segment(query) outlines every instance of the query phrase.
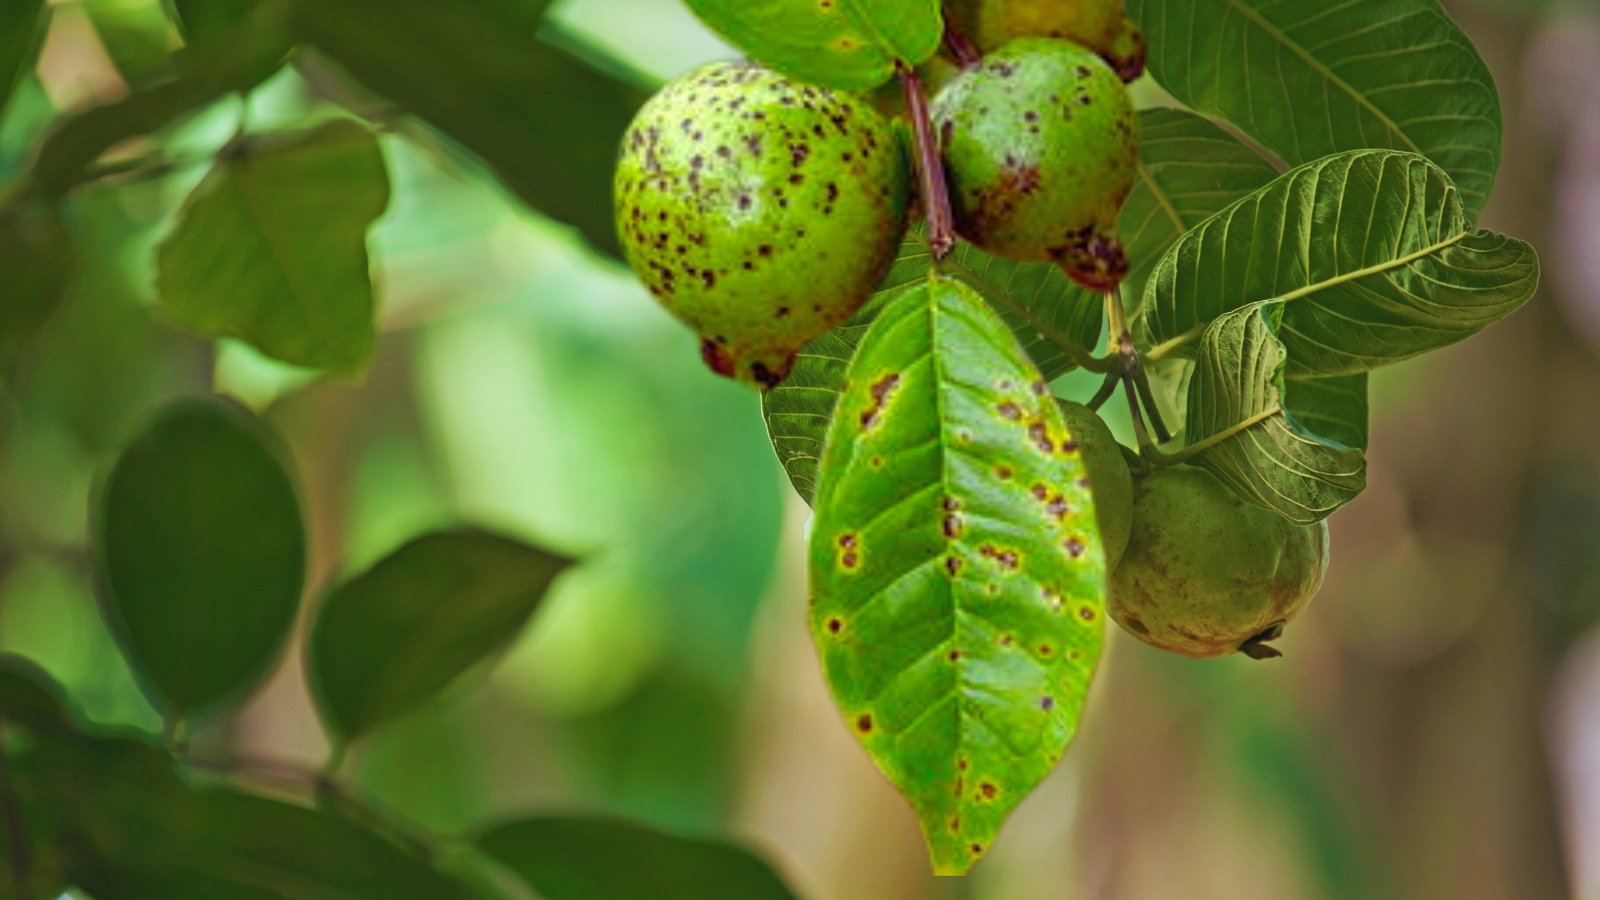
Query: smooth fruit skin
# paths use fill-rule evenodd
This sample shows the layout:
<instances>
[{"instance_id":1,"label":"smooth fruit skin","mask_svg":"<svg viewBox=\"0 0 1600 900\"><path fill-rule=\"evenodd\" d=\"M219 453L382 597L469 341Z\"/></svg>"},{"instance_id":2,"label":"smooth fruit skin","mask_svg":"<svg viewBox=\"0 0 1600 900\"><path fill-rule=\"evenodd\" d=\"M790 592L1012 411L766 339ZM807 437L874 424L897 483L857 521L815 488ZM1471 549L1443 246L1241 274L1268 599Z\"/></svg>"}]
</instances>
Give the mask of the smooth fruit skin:
<instances>
[{"instance_id":1,"label":"smooth fruit skin","mask_svg":"<svg viewBox=\"0 0 1600 900\"><path fill-rule=\"evenodd\" d=\"M980 50L987 52L1018 38L1047 37L1071 41L1085 46L1097 53L1127 82L1135 80L1144 70L1146 47L1141 34L1124 13L1123 0L946 0L943 11L950 26L973 41Z\"/></svg>"},{"instance_id":2,"label":"smooth fruit skin","mask_svg":"<svg viewBox=\"0 0 1600 900\"><path fill-rule=\"evenodd\" d=\"M1183 466L1157 470L1135 486L1132 535L1121 562L1110 578L1111 616L1127 631L1152 646L1196 658L1219 657L1239 650L1258 658L1278 654L1263 644L1277 637L1320 589L1328 564L1328 531L1325 521L1304 527L1288 523L1271 511L1245 503L1206 470Z\"/></svg>"},{"instance_id":3,"label":"smooth fruit skin","mask_svg":"<svg viewBox=\"0 0 1600 900\"><path fill-rule=\"evenodd\" d=\"M1077 444L1088 476L1108 572L1114 570L1122 558L1131 535L1134 491L1133 480L1126 460L1115 438L1101 417L1085 405L1070 401L1058 401L1071 439Z\"/></svg>"},{"instance_id":4,"label":"smooth fruit skin","mask_svg":"<svg viewBox=\"0 0 1600 900\"><path fill-rule=\"evenodd\" d=\"M910 182L905 150L890 121L860 97L797 83L754 64L715 62L670 83L642 108L624 138L615 178L616 216L626 258L643 282L670 312L701 334L703 358L715 372L765 389L780 383L803 345L849 318L877 287L893 260L904 234Z\"/></svg>"},{"instance_id":5,"label":"smooth fruit skin","mask_svg":"<svg viewBox=\"0 0 1600 900\"><path fill-rule=\"evenodd\" d=\"M1123 277L1128 266L1115 226L1137 172L1138 120L1124 85L1099 57L1083 47L1054 39L1032 38L1011 42L960 75L936 96L932 111L940 139L958 233L989 252L1012 259L1057 262L1075 280L1094 291L1110 291Z\"/></svg>"}]
</instances>

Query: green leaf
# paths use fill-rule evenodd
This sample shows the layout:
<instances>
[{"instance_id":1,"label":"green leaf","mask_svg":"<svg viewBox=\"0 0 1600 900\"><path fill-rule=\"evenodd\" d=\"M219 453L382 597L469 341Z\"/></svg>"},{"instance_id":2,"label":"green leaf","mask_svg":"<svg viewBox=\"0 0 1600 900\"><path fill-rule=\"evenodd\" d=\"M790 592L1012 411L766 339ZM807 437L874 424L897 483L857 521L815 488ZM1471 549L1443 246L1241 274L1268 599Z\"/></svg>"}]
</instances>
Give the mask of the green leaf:
<instances>
[{"instance_id":1,"label":"green leaf","mask_svg":"<svg viewBox=\"0 0 1600 900\"><path fill-rule=\"evenodd\" d=\"M1139 176L1121 214L1119 229L1133 267L1124 282L1125 294L1137 301L1142 285L1162 253L1190 227L1271 181L1277 174L1270 164L1212 123L1192 113L1169 109L1142 110ZM946 263L946 269L978 289L1011 327L1048 381L1077 367L1077 356L1094 354L1104 323L1102 299L1075 285L1050 263L1022 263L993 257L964 242ZM763 396L763 408L774 449L800 496L810 502L822 445L850 354L885 301L925 275L931 263L925 241L914 235L903 247L895 267L874 300L846 325L812 342L785 383Z\"/></svg>"},{"instance_id":2,"label":"green leaf","mask_svg":"<svg viewBox=\"0 0 1600 900\"><path fill-rule=\"evenodd\" d=\"M1174 350L1198 338L1208 323L1230 310L1269 299L1285 300L1281 336L1297 375L1350 375L1401 361L1464 339L1522 307L1537 288L1539 267L1534 249L1524 242L1469 227L1458 194L1443 171L1418 155L1388 151L1358 151L1330 157L1295 169L1187 232L1160 260L1148 283L1137 330L1151 343L1171 342Z\"/></svg>"},{"instance_id":3,"label":"green leaf","mask_svg":"<svg viewBox=\"0 0 1600 900\"><path fill-rule=\"evenodd\" d=\"M124 81L132 87L142 88L172 76L174 58L171 51L172 23L159 6L140 0L81 0L79 7L89 18L101 45Z\"/></svg>"},{"instance_id":4,"label":"green leaf","mask_svg":"<svg viewBox=\"0 0 1600 900\"><path fill-rule=\"evenodd\" d=\"M72 717L64 689L33 661L16 654L0 654L0 723L16 723L35 729L64 732L72 727Z\"/></svg>"},{"instance_id":5,"label":"green leaf","mask_svg":"<svg viewBox=\"0 0 1600 900\"><path fill-rule=\"evenodd\" d=\"M44 327L61 303L67 291L73 270L73 256L70 238L58 212L54 207L35 202L22 202L0 210L0 272L4 272L5 288L0 297L0 373L14 354Z\"/></svg>"},{"instance_id":6,"label":"green leaf","mask_svg":"<svg viewBox=\"0 0 1600 900\"><path fill-rule=\"evenodd\" d=\"M297 33L343 66L357 81L434 125L484 160L513 192L539 211L577 227L598 250L620 257L612 210L613 168L622 137L646 94L641 89L602 72L565 51L536 40L528 15L499 0L452 0L449 4L423 0L291 0Z\"/></svg>"},{"instance_id":7,"label":"green leaf","mask_svg":"<svg viewBox=\"0 0 1600 900\"><path fill-rule=\"evenodd\" d=\"M1231 487L1241 497L1298 524L1314 524L1354 498L1366 487L1364 452L1313 433L1284 410L1294 405L1289 397L1306 382L1285 382L1286 350L1276 334L1286 307L1277 300L1236 309L1212 322L1201 339L1198 362L1190 386L1187 423L1188 445L1195 446L1259 416L1267 417L1200 454L1195 461Z\"/></svg>"},{"instance_id":8,"label":"green leaf","mask_svg":"<svg viewBox=\"0 0 1600 900\"><path fill-rule=\"evenodd\" d=\"M812 342L799 357L789 377L780 386L763 394L763 409L773 446L797 492L810 503L821 450L850 356L876 315L893 299L910 288L924 284L932 259L924 238L914 233L901 248L899 257L874 298L849 322ZM1048 381L1077 367L1077 355L1091 356L1103 329L1103 302L1075 285L1052 263L1023 263L992 256L963 241L944 263L945 269L979 292L1012 330Z\"/></svg>"},{"instance_id":9,"label":"green leaf","mask_svg":"<svg viewBox=\"0 0 1600 900\"><path fill-rule=\"evenodd\" d=\"M156 704L179 716L232 699L263 676L277 655L297 612L305 575L306 541L296 492L276 439L266 426L230 404L186 400L159 412L123 452L103 485L94 533L105 612L129 659Z\"/></svg>"},{"instance_id":10,"label":"green leaf","mask_svg":"<svg viewBox=\"0 0 1600 900\"><path fill-rule=\"evenodd\" d=\"M19 781L26 780L30 800L55 814L56 845L64 852L71 882L100 900L215 900L350 900L354 898L467 898L466 886L387 839L346 818L220 786L195 787L184 780L166 755L135 740L77 737L53 740L22 754L15 762Z\"/></svg>"},{"instance_id":11,"label":"green leaf","mask_svg":"<svg viewBox=\"0 0 1600 900\"><path fill-rule=\"evenodd\" d=\"M86 169L106 151L127 140L155 132L185 114L190 113L233 92L251 90L279 69L289 47L275 4L265 4L255 15L223 38L178 57L178 77L135 92L114 103L96 107L66 119L47 136L35 159L33 177L46 197L59 197L83 180Z\"/></svg>"},{"instance_id":12,"label":"green leaf","mask_svg":"<svg viewBox=\"0 0 1600 900\"><path fill-rule=\"evenodd\" d=\"M0 6L0 112L4 109L23 72L32 67L37 53L45 4L44 0L12 0Z\"/></svg>"},{"instance_id":13,"label":"green leaf","mask_svg":"<svg viewBox=\"0 0 1600 900\"><path fill-rule=\"evenodd\" d=\"M1285 403L1287 413L1309 430L1350 447L1364 451L1368 448L1369 432L1368 374L1361 374L1324 378L1290 378Z\"/></svg>"},{"instance_id":14,"label":"green leaf","mask_svg":"<svg viewBox=\"0 0 1600 900\"><path fill-rule=\"evenodd\" d=\"M1493 185L1500 158L1502 122L1496 86L1490 72L1469 39L1434 0L1357 0L1331 5L1325 0L1126 0L1127 14L1139 25L1149 46L1149 69L1162 86L1191 109L1225 118L1294 166L1337 152L1365 148L1395 149L1426 155L1446 170L1461 191L1471 218L1481 211Z\"/></svg>"},{"instance_id":15,"label":"green leaf","mask_svg":"<svg viewBox=\"0 0 1600 900\"><path fill-rule=\"evenodd\" d=\"M509 823L492 830L477 840L477 848L510 868L546 900L793 900L794 895L767 862L739 847L721 842L673 836L638 825L610 819L544 817Z\"/></svg>"},{"instance_id":16,"label":"green leaf","mask_svg":"<svg viewBox=\"0 0 1600 900\"><path fill-rule=\"evenodd\" d=\"M194 44L210 41L225 35L246 20L259 5L259 0L172 0L179 24L187 42Z\"/></svg>"},{"instance_id":17,"label":"green leaf","mask_svg":"<svg viewBox=\"0 0 1600 900\"><path fill-rule=\"evenodd\" d=\"M795 79L840 90L866 90L882 84L895 74L897 60L917 66L937 52L944 31L938 0L710 0L687 0L688 4L707 25L760 62Z\"/></svg>"},{"instance_id":18,"label":"green leaf","mask_svg":"<svg viewBox=\"0 0 1600 900\"><path fill-rule=\"evenodd\" d=\"M337 119L309 132L252 137L229 146L183 206L177 227L159 249L158 297L162 311L174 324L207 337L239 337L269 356L297 365L348 373L361 368L369 358L374 344L373 292L366 249L367 230L388 205L389 181L378 139L357 123Z\"/></svg>"},{"instance_id":19,"label":"green leaf","mask_svg":"<svg viewBox=\"0 0 1600 900\"><path fill-rule=\"evenodd\" d=\"M936 872L963 873L987 850L1010 812L1057 763L1073 735L1103 643L1105 567L1084 469L1047 387L1004 323L977 294L955 281L934 278L901 295L874 321L852 359L822 461L810 547L813 634L833 696L852 732L918 812Z\"/></svg>"},{"instance_id":20,"label":"green leaf","mask_svg":"<svg viewBox=\"0 0 1600 900\"><path fill-rule=\"evenodd\" d=\"M427 702L480 661L506 648L519 635L555 577L571 564L571 560L482 531L460 530L429 534L413 540L364 573L335 588L324 601L311 634L307 662L313 693L326 724L339 740L350 741L384 722Z\"/></svg>"}]
</instances>

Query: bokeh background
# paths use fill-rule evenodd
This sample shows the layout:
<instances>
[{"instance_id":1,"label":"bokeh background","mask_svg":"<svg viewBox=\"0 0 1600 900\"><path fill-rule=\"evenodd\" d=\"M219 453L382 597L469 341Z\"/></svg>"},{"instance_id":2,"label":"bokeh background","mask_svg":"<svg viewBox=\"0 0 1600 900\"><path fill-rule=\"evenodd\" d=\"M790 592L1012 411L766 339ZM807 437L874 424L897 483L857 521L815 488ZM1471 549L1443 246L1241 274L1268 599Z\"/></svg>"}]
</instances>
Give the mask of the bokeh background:
<instances>
[{"instance_id":1,"label":"bokeh background","mask_svg":"<svg viewBox=\"0 0 1600 900\"><path fill-rule=\"evenodd\" d=\"M1498 78L1507 121L1504 165L1483 225L1533 241L1545 257L1545 286L1525 311L1461 346L1376 375L1369 491L1333 519L1334 567L1323 594L1281 643L1286 660L1193 662L1160 654L1116 632L1075 746L970 879L931 879L914 820L832 712L804 626L803 506L766 443L756 397L703 371L691 336L659 310L625 270L519 204L483 170L441 141L384 139L396 194L371 239L384 333L371 371L357 381L319 381L234 345L205 345L165 327L151 314L152 256L175 207L243 117L253 127L298 124L321 109L316 64L285 71L243 103L224 102L164 138L176 165L79 190L69 212L87 247L70 301L0 386L0 649L32 656L67 686L95 722L160 729L96 613L85 525L91 486L141 417L174 397L216 390L237 397L281 429L293 449L311 518L313 588L371 563L423 529L469 520L582 556L510 654L435 707L382 732L350 765L364 791L428 827L452 833L527 810L608 811L691 833L731 833L769 856L803 896L815 900L991 900L1600 898L1600 3L1448 0ZM41 60L0 126L0 180L16 170L53 112L115 97L158 71L175 39L155 0L71 0L59 3ZM648 84L729 52L674 0L562 0L547 25ZM197 740L312 769L326 754L293 646L261 697L238 716L197 723ZM1057 392L1082 400L1095 386L1068 375Z\"/></svg>"}]
</instances>

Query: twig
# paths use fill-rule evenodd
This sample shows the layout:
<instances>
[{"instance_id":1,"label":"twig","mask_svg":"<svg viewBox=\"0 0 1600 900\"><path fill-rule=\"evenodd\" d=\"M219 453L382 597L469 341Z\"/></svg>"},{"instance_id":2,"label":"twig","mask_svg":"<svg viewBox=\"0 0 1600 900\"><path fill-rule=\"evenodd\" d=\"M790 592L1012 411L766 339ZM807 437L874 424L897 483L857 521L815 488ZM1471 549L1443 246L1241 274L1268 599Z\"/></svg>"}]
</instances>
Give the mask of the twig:
<instances>
[{"instance_id":1,"label":"twig","mask_svg":"<svg viewBox=\"0 0 1600 900\"><path fill-rule=\"evenodd\" d=\"M923 86L914 69L901 61L896 64L914 130L916 164L920 181L920 191L927 222L927 237L934 262L942 261L952 250L956 241L953 216L944 169Z\"/></svg>"}]
</instances>

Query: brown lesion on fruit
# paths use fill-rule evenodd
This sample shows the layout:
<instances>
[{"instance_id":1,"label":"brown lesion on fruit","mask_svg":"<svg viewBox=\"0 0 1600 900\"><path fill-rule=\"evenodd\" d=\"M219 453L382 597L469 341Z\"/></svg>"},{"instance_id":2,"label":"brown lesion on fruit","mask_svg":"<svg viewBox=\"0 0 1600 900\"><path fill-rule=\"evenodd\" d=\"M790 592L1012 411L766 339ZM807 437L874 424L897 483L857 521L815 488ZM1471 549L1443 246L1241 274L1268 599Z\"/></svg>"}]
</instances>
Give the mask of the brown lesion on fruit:
<instances>
[{"instance_id":1,"label":"brown lesion on fruit","mask_svg":"<svg viewBox=\"0 0 1600 900\"><path fill-rule=\"evenodd\" d=\"M1068 234L1063 242L1050 250L1049 254L1068 276L1084 288L1100 293L1109 292L1121 283L1128 270L1128 261L1119 238L1092 225Z\"/></svg>"},{"instance_id":2,"label":"brown lesion on fruit","mask_svg":"<svg viewBox=\"0 0 1600 900\"><path fill-rule=\"evenodd\" d=\"M869 389L871 401L869 407L860 415L860 425L865 430L870 430L878 423L901 379L899 373L890 373L885 375L871 385Z\"/></svg>"},{"instance_id":3,"label":"brown lesion on fruit","mask_svg":"<svg viewBox=\"0 0 1600 900\"><path fill-rule=\"evenodd\" d=\"M736 361L726 346L726 338L715 338L709 337L702 340L701 353L703 361L713 372L721 376L731 378L736 377Z\"/></svg>"}]
</instances>

